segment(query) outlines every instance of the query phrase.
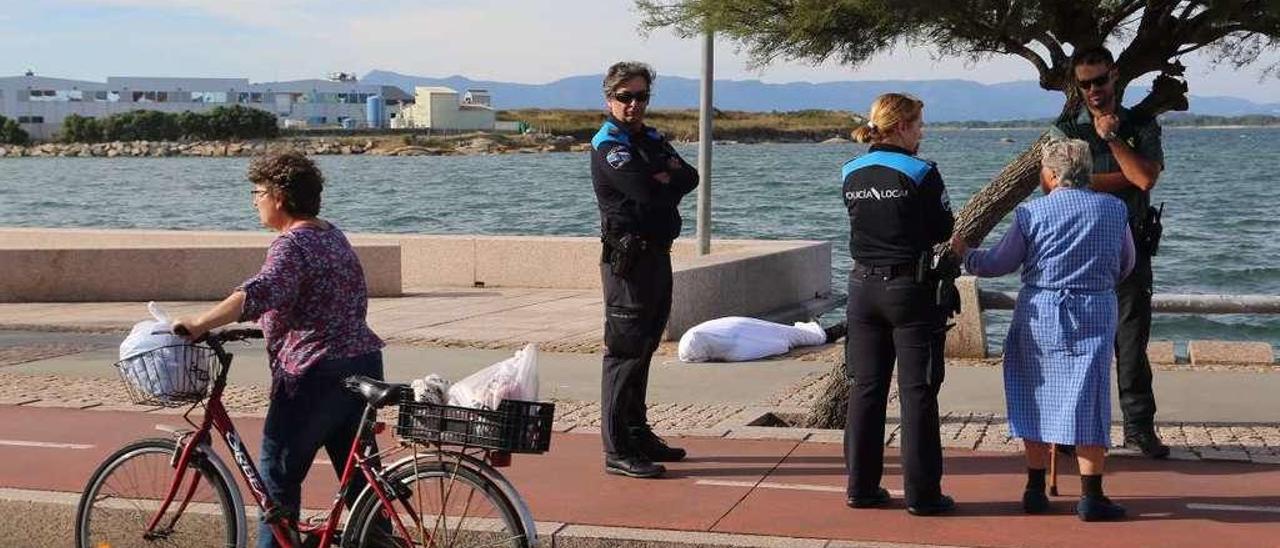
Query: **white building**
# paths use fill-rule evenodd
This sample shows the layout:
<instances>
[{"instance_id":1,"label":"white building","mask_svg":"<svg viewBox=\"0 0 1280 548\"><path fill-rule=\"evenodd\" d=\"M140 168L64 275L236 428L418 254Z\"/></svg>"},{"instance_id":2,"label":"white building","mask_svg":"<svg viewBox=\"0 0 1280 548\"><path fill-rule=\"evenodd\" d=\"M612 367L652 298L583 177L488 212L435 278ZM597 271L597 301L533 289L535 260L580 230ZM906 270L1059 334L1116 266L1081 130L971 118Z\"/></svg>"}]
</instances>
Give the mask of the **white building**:
<instances>
[{"instance_id":1,"label":"white building","mask_svg":"<svg viewBox=\"0 0 1280 548\"><path fill-rule=\"evenodd\" d=\"M486 90L469 90L461 101L458 92L448 87L417 86L415 90L414 104L404 109L402 120L392 127L423 128L451 131L479 130L492 131L495 126L496 112L491 104L491 98Z\"/></svg>"},{"instance_id":2,"label":"white building","mask_svg":"<svg viewBox=\"0 0 1280 548\"><path fill-rule=\"evenodd\" d=\"M367 101L370 96L379 96L385 108L379 109L386 118L379 123L384 128L399 115L400 106L414 100L397 87L362 84L350 78L327 80L305 80L251 84L246 78L175 78L111 77L104 83L28 75L0 78L0 115L14 119L35 139L50 139L59 131L64 118L72 114L96 118L139 109L169 112L206 111L218 106L242 105L277 114L283 127L369 127Z\"/></svg>"}]
</instances>

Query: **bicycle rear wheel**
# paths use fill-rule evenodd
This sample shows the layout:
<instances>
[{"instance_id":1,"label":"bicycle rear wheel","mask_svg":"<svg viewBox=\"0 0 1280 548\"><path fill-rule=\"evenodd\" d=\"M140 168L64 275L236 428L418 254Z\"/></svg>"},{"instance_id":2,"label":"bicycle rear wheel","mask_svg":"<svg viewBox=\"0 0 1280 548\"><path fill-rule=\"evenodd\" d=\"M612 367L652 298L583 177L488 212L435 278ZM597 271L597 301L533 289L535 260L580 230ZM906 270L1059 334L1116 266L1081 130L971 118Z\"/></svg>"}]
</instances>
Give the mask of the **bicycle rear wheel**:
<instances>
[{"instance_id":1,"label":"bicycle rear wheel","mask_svg":"<svg viewBox=\"0 0 1280 548\"><path fill-rule=\"evenodd\" d=\"M154 531L149 534L145 531L162 504L176 472L172 464L178 444L172 439L146 439L131 443L106 459L93 474L82 495L76 515L76 539L78 548L165 547L213 547L236 548L238 535L237 515L230 489L214 466L198 455L190 465L182 485ZM193 493L184 509L183 502L188 492Z\"/></svg>"},{"instance_id":2,"label":"bicycle rear wheel","mask_svg":"<svg viewBox=\"0 0 1280 548\"><path fill-rule=\"evenodd\" d=\"M455 461L420 459L416 465L409 464L392 471L387 481L397 492L389 494L399 518L413 539L408 544L393 530L379 499L369 490L352 511L342 545L350 547L392 547L425 546L448 548L476 548L485 547L528 548L530 535L525 530L513 504L495 483L470 467Z\"/></svg>"}]
</instances>

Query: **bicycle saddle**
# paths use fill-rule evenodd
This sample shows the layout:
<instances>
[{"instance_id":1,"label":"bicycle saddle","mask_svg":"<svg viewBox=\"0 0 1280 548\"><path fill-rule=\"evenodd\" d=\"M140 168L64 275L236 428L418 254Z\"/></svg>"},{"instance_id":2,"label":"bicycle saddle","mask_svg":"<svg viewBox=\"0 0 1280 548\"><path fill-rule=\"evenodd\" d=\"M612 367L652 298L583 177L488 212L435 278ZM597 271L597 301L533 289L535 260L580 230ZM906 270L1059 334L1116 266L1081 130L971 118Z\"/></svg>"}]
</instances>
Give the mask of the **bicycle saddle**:
<instances>
[{"instance_id":1,"label":"bicycle saddle","mask_svg":"<svg viewBox=\"0 0 1280 548\"><path fill-rule=\"evenodd\" d=\"M395 402L402 390L408 389L407 385L380 381L364 376L352 376L344 380L344 385L350 390L362 396L368 404L376 408L380 408Z\"/></svg>"}]
</instances>

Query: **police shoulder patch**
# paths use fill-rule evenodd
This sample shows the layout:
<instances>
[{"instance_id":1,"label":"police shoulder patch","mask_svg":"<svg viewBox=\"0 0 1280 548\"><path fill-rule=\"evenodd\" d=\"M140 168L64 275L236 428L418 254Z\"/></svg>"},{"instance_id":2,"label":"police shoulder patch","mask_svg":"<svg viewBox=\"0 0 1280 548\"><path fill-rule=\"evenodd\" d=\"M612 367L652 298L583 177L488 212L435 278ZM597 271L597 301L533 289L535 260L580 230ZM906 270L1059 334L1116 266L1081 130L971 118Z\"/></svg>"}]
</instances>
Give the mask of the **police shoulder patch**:
<instances>
[{"instance_id":1,"label":"police shoulder patch","mask_svg":"<svg viewBox=\"0 0 1280 548\"><path fill-rule=\"evenodd\" d=\"M609 165L616 169L620 169L621 168L631 161L632 157L630 152L626 146L614 146L607 154L605 159Z\"/></svg>"}]
</instances>

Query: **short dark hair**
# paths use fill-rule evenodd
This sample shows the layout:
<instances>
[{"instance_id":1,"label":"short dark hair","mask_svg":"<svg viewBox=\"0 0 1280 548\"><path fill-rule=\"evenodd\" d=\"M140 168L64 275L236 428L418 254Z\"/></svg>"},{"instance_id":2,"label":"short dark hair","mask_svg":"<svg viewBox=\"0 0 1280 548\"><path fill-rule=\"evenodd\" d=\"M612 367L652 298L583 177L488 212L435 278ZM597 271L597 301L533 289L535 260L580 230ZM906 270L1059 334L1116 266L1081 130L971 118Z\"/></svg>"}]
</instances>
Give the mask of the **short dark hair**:
<instances>
[{"instance_id":1,"label":"short dark hair","mask_svg":"<svg viewBox=\"0 0 1280 548\"><path fill-rule=\"evenodd\" d=\"M1081 65L1105 64L1109 69L1115 65L1115 61L1111 52L1106 48L1102 46L1093 46L1079 49L1073 52L1071 59L1071 66L1072 70Z\"/></svg>"},{"instance_id":2,"label":"short dark hair","mask_svg":"<svg viewBox=\"0 0 1280 548\"><path fill-rule=\"evenodd\" d=\"M324 180L323 176L315 163L300 152L295 150L270 151L253 159L248 168L248 178L252 183L266 187L273 195L281 199L286 212L296 217L306 218L315 217L319 213Z\"/></svg>"},{"instance_id":3,"label":"short dark hair","mask_svg":"<svg viewBox=\"0 0 1280 548\"><path fill-rule=\"evenodd\" d=\"M646 81L646 85L651 88L656 77L654 70L646 63L632 61L617 62L609 67L603 82L603 90L606 97L610 97L614 89L633 78L640 77Z\"/></svg>"}]
</instances>

